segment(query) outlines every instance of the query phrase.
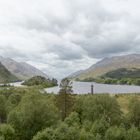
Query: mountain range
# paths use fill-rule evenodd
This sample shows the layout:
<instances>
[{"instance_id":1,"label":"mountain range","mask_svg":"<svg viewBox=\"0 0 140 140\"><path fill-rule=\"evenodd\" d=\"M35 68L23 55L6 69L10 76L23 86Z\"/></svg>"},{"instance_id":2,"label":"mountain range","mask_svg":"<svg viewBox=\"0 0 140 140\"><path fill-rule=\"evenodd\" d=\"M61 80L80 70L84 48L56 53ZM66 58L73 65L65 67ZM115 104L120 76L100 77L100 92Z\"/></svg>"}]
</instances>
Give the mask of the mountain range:
<instances>
[{"instance_id":1,"label":"mountain range","mask_svg":"<svg viewBox=\"0 0 140 140\"><path fill-rule=\"evenodd\" d=\"M96 78L105 74L108 72L122 68L140 68L140 54L131 54L127 55L119 56L104 58L104 59L100 61L95 64L94 64L90 67L88 69L77 72L69 76L72 78L75 79L83 80L87 78Z\"/></svg>"},{"instance_id":2,"label":"mountain range","mask_svg":"<svg viewBox=\"0 0 140 140\"><path fill-rule=\"evenodd\" d=\"M5 83L14 82L19 80L15 75L11 74L11 72L6 69L5 66L3 66L0 62L0 83Z\"/></svg>"},{"instance_id":3,"label":"mountain range","mask_svg":"<svg viewBox=\"0 0 140 140\"><path fill-rule=\"evenodd\" d=\"M43 76L47 78L49 77L44 73L38 69L31 65L27 63L23 62L18 62L10 58L5 58L1 56L0 57L0 61L3 66L13 75L15 75L18 79L23 80L29 79L30 78L34 76Z\"/></svg>"}]
</instances>

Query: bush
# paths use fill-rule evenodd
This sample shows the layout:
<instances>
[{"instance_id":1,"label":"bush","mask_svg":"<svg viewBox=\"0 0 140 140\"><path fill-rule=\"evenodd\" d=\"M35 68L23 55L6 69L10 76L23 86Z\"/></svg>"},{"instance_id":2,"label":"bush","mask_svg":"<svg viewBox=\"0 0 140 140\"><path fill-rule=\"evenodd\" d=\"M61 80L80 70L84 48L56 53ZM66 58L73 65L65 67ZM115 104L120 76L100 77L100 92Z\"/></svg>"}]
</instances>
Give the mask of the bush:
<instances>
[{"instance_id":1,"label":"bush","mask_svg":"<svg viewBox=\"0 0 140 140\"><path fill-rule=\"evenodd\" d=\"M124 128L118 127L110 127L107 131L105 135L105 140L127 140L125 139L126 135L126 132Z\"/></svg>"},{"instance_id":2,"label":"bush","mask_svg":"<svg viewBox=\"0 0 140 140\"><path fill-rule=\"evenodd\" d=\"M15 131L14 130L10 125L6 124L1 124L0 127L0 138L4 140L14 140Z\"/></svg>"},{"instance_id":3,"label":"bush","mask_svg":"<svg viewBox=\"0 0 140 140\"><path fill-rule=\"evenodd\" d=\"M77 102L75 107L77 112L79 113L79 110L82 117L82 120L84 120L86 119L92 122L96 121L94 120L105 118L105 119L108 123L112 125L113 124L119 124L121 121L121 116L122 118L121 114L120 107L117 102L115 98L113 97L108 96L110 95L95 95L97 96L87 95L89 96L85 96L84 100L81 106L81 102ZM80 103L80 105L77 104Z\"/></svg>"},{"instance_id":4,"label":"bush","mask_svg":"<svg viewBox=\"0 0 140 140\"><path fill-rule=\"evenodd\" d=\"M44 128L49 127L56 124L59 118L58 117L58 113L56 108L52 102L46 98L43 97L45 96L38 94L30 94L32 95L27 95L24 97L22 99L20 103L17 108L9 113L8 118L8 123L9 123L14 127L17 134L19 135L20 139L21 140L30 140L36 133Z\"/></svg>"},{"instance_id":5,"label":"bush","mask_svg":"<svg viewBox=\"0 0 140 140\"><path fill-rule=\"evenodd\" d=\"M136 98L134 98L130 101L129 106L129 112L128 117L130 121L130 124L134 124L135 126L140 127L140 101Z\"/></svg>"},{"instance_id":6,"label":"bush","mask_svg":"<svg viewBox=\"0 0 140 140\"><path fill-rule=\"evenodd\" d=\"M91 129L91 132L96 136L100 135L101 136L103 137L104 136L106 131L110 126L108 123L109 122L105 122L107 121L103 118L103 119L95 121Z\"/></svg>"},{"instance_id":7,"label":"bush","mask_svg":"<svg viewBox=\"0 0 140 140\"><path fill-rule=\"evenodd\" d=\"M140 131L137 131L139 130L135 127L131 127L127 132L126 136L126 140L139 140L140 138Z\"/></svg>"},{"instance_id":8,"label":"bush","mask_svg":"<svg viewBox=\"0 0 140 140\"><path fill-rule=\"evenodd\" d=\"M79 133L75 127L67 127L69 126L64 123L60 123L62 124L54 130L52 129L50 129L48 128L44 130L41 132L40 132L35 136L34 136L33 140L78 140L79 138Z\"/></svg>"}]
</instances>

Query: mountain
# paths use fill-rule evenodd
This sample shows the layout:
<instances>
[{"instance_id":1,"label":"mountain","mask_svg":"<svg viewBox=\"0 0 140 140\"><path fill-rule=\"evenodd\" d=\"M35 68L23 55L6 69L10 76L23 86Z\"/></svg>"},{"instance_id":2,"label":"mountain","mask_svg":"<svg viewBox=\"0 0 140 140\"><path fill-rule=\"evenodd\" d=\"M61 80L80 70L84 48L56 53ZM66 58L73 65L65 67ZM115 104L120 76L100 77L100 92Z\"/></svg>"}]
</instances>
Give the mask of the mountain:
<instances>
[{"instance_id":1,"label":"mountain","mask_svg":"<svg viewBox=\"0 0 140 140\"><path fill-rule=\"evenodd\" d=\"M74 76L72 76L76 79L82 80L88 78L96 78L102 75L103 75L108 72L111 71L121 68L140 68L140 54L132 54L128 55L118 56L107 58L105 58L102 60L93 65L89 68L83 71L78 75Z\"/></svg>"},{"instance_id":2,"label":"mountain","mask_svg":"<svg viewBox=\"0 0 140 140\"><path fill-rule=\"evenodd\" d=\"M19 80L17 77L12 74L10 74L12 73L8 71L5 67L6 66L3 66L0 62L0 83L7 83L14 82Z\"/></svg>"},{"instance_id":3,"label":"mountain","mask_svg":"<svg viewBox=\"0 0 140 140\"><path fill-rule=\"evenodd\" d=\"M73 78L77 76L83 72L84 72L84 70L80 70L76 72L68 76L68 77Z\"/></svg>"},{"instance_id":4,"label":"mountain","mask_svg":"<svg viewBox=\"0 0 140 140\"><path fill-rule=\"evenodd\" d=\"M17 77L22 80L25 80L30 78L34 76L43 76L47 78L49 77L44 73L38 69L31 65L24 62L18 62L12 59L8 58L0 57L0 60L3 65L13 74Z\"/></svg>"}]
</instances>

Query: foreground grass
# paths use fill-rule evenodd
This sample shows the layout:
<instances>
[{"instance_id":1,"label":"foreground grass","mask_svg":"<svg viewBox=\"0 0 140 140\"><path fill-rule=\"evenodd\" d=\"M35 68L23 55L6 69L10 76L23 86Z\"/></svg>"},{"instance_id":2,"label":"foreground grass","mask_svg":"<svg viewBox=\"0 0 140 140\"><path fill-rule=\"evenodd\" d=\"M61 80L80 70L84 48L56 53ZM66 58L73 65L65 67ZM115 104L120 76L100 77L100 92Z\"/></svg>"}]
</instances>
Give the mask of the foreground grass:
<instances>
[{"instance_id":1,"label":"foreground grass","mask_svg":"<svg viewBox=\"0 0 140 140\"><path fill-rule=\"evenodd\" d=\"M130 106L128 106L131 99L135 97L140 100L140 93L134 94L136 93L133 93L129 94L116 94L112 96L115 96L121 108L121 111L125 114L129 113L128 112L128 107Z\"/></svg>"}]
</instances>

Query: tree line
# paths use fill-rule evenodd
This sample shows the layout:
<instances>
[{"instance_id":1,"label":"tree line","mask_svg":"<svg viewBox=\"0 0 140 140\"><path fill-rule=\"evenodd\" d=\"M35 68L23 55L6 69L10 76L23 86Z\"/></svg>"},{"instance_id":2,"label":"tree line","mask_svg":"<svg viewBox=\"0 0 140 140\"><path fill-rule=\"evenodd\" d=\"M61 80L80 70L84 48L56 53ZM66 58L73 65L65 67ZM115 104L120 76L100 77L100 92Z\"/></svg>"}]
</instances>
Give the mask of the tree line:
<instances>
[{"instance_id":1,"label":"tree line","mask_svg":"<svg viewBox=\"0 0 140 140\"><path fill-rule=\"evenodd\" d=\"M139 95L134 95L130 100L128 105L128 109L127 114L123 112L117 100L117 96L111 96L107 94L101 95L89 95L77 95L73 93L72 86L72 82L68 79L63 79L60 85L60 89L59 94L55 95L55 94L40 93L40 89L34 87L18 88L11 87L9 88L2 88L0 91L0 140L140 140L140 104Z\"/></svg>"}]
</instances>

